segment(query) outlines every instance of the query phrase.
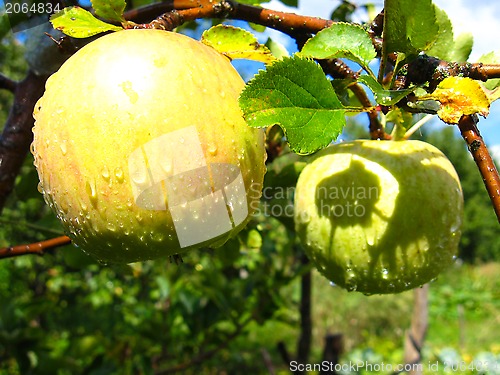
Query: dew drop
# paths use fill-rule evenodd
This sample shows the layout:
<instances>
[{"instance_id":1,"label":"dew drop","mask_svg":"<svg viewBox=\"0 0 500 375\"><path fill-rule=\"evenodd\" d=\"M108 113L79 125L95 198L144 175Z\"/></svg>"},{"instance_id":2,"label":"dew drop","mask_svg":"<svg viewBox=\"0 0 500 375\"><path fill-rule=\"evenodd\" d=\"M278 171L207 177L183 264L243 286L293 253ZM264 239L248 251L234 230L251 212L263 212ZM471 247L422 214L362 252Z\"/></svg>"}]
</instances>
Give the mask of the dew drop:
<instances>
[{"instance_id":1,"label":"dew drop","mask_svg":"<svg viewBox=\"0 0 500 375\"><path fill-rule=\"evenodd\" d=\"M86 191L89 197L91 204L95 207L97 204L98 199L96 187L94 182L89 183L87 180L86 185Z\"/></svg>"},{"instance_id":2,"label":"dew drop","mask_svg":"<svg viewBox=\"0 0 500 375\"><path fill-rule=\"evenodd\" d=\"M217 153L218 149L216 145L212 144L210 144L207 150L212 156L215 156Z\"/></svg>"},{"instance_id":3,"label":"dew drop","mask_svg":"<svg viewBox=\"0 0 500 375\"><path fill-rule=\"evenodd\" d=\"M109 181L110 177L109 168L108 170L107 166L104 166L104 167L101 172L102 177L107 181Z\"/></svg>"},{"instance_id":4,"label":"dew drop","mask_svg":"<svg viewBox=\"0 0 500 375\"><path fill-rule=\"evenodd\" d=\"M374 228L369 228L368 226L365 230L366 241L368 245L369 246L373 246L375 245L376 233Z\"/></svg>"},{"instance_id":5,"label":"dew drop","mask_svg":"<svg viewBox=\"0 0 500 375\"><path fill-rule=\"evenodd\" d=\"M64 141L60 144L60 148L63 156L65 156L67 153L67 146L66 141Z\"/></svg>"},{"instance_id":6,"label":"dew drop","mask_svg":"<svg viewBox=\"0 0 500 375\"><path fill-rule=\"evenodd\" d=\"M123 183L124 181L124 175L123 171L120 167L116 167L118 168L115 168L114 173L116 178L119 183Z\"/></svg>"},{"instance_id":7,"label":"dew drop","mask_svg":"<svg viewBox=\"0 0 500 375\"><path fill-rule=\"evenodd\" d=\"M382 271L382 278L386 280L388 279L389 271L385 268L383 268Z\"/></svg>"},{"instance_id":8,"label":"dew drop","mask_svg":"<svg viewBox=\"0 0 500 375\"><path fill-rule=\"evenodd\" d=\"M37 190L41 193L44 194L45 192L43 188L43 186L41 182L39 182L37 186Z\"/></svg>"}]
</instances>

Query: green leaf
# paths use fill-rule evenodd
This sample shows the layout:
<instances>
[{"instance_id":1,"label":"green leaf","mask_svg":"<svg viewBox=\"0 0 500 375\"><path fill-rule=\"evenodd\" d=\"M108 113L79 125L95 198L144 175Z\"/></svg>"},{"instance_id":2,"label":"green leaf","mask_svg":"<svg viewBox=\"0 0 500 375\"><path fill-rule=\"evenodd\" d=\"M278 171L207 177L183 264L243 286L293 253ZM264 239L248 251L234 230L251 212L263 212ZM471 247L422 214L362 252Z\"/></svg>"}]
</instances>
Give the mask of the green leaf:
<instances>
[{"instance_id":1,"label":"green leaf","mask_svg":"<svg viewBox=\"0 0 500 375\"><path fill-rule=\"evenodd\" d=\"M460 34L455 40L454 36L452 23L445 12L436 6L435 8L437 24L439 25L439 30L437 38L431 47L425 52L429 55L444 60L456 62L465 62L470 54L472 47L472 35L469 33Z\"/></svg>"},{"instance_id":2,"label":"green leaf","mask_svg":"<svg viewBox=\"0 0 500 375\"><path fill-rule=\"evenodd\" d=\"M413 89L395 90L388 90L384 89L380 83L371 76L363 75L358 78L358 82L364 84L369 87L374 94L375 99L378 104L386 106L394 105L402 99L413 91Z\"/></svg>"},{"instance_id":3,"label":"green leaf","mask_svg":"<svg viewBox=\"0 0 500 375\"><path fill-rule=\"evenodd\" d=\"M371 39L367 32L359 26L345 23L336 23L330 27L319 32L312 38L307 41L300 53L302 56L320 59L337 58L348 58L358 63L364 68L369 71L368 64L377 56Z\"/></svg>"},{"instance_id":4,"label":"green leaf","mask_svg":"<svg viewBox=\"0 0 500 375\"><path fill-rule=\"evenodd\" d=\"M309 154L327 146L333 140L337 138L345 124L345 109L337 97L329 81L325 76L321 68L312 60L299 57L292 57L276 62L260 73L250 81L240 97L240 106L249 125L253 127L265 127L278 124L283 128L289 144L292 151L301 154Z\"/></svg>"},{"instance_id":5,"label":"green leaf","mask_svg":"<svg viewBox=\"0 0 500 375\"><path fill-rule=\"evenodd\" d=\"M79 38L85 38L107 31L119 31L123 28L100 21L91 14L91 13L80 7L70 7L50 17L50 20L54 28L59 30L72 37Z\"/></svg>"},{"instance_id":6,"label":"green leaf","mask_svg":"<svg viewBox=\"0 0 500 375\"><path fill-rule=\"evenodd\" d=\"M271 52L276 58L280 59L284 57L289 57L289 54L286 48L280 43L276 41L271 38L268 38L268 39L265 44L265 45Z\"/></svg>"},{"instance_id":7,"label":"green leaf","mask_svg":"<svg viewBox=\"0 0 500 375\"><path fill-rule=\"evenodd\" d=\"M453 51L454 41L453 31L453 27L451 22L446 13L441 9L436 6L434 6L435 9L436 19L439 29L436 40L433 43L431 48L426 51L428 55L436 57L440 59L449 61L451 55Z\"/></svg>"},{"instance_id":8,"label":"green leaf","mask_svg":"<svg viewBox=\"0 0 500 375\"><path fill-rule=\"evenodd\" d=\"M205 31L202 35L201 42L215 49L226 56L231 59L246 59L269 63L276 59L265 45L260 44L252 33L243 29L231 26L221 25L217 25Z\"/></svg>"},{"instance_id":9,"label":"green leaf","mask_svg":"<svg viewBox=\"0 0 500 375\"><path fill-rule=\"evenodd\" d=\"M124 9L125 11L126 4L125 0L109 0L105 1L101 0L91 0L92 6L94 8L96 15L102 18L112 21L125 22L123 15Z\"/></svg>"},{"instance_id":10,"label":"green leaf","mask_svg":"<svg viewBox=\"0 0 500 375\"><path fill-rule=\"evenodd\" d=\"M437 38L439 31L439 24L437 23L436 12L431 0L385 0L384 3L385 14L384 19L384 43L383 47L385 56L393 52L401 52L409 56L418 54L419 52L427 50Z\"/></svg>"}]
</instances>

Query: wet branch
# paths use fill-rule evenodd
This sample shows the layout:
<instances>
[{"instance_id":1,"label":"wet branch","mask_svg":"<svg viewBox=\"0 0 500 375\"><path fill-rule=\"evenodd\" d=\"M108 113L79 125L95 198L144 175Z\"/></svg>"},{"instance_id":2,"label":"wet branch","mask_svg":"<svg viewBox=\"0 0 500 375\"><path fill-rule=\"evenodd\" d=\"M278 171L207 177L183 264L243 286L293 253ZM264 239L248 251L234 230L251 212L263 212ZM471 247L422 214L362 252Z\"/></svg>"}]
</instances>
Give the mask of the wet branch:
<instances>
[{"instance_id":1,"label":"wet branch","mask_svg":"<svg viewBox=\"0 0 500 375\"><path fill-rule=\"evenodd\" d=\"M17 82L10 79L2 74L0 74L0 89L4 89L14 93L16 89L18 84Z\"/></svg>"},{"instance_id":2,"label":"wet branch","mask_svg":"<svg viewBox=\"0 0 500 375\"><path fill-rule=\"evenodd\" d=\"M443 79L452 76L456 76L467 77L475 80L486 81L490 79L500 78L500 65L492 65L480 63L460 63L444 61L430 56L422 55L408 65L405 85L408 86L412 83L421 84L428 82L431 89L436 87Z\"/></svg>"},{"instance_id":3,"label":"wet branch","mask_svg":"<svg viewBox=\"0 0 500 375\"><path fill-rule=\"evenodd\" d=\"M33 138L32 128L34 124L33 113L33 109L37 101L43 94L45 78L37 77L31 70L27 75L25 79L17 84L14 93L14 103L11 109L2 134L0 136L0 214L3 209L7 198L13 189L14 183L26 156Z\"/></svg>"},{"instance_id":4,"label":"wet branch","mask_svg":"<svg viewBox=\"0 0 500 375\"><path fill-rule=\"evenodd\" d=\"M336 22L319 18L299 15L292 13L280 12L230 1L211 2L204 1L196 2L198 6L188 9L180 9L175 5L173 10L167 13L162 14L150 23L135 25L134 28L154 28L166 30L172 30L185 22L201 18L228 18L252 22L278 30L292 36L303 33L315 33L334 24ZM139 18L139 14L135 13L129 15Z\"/></svg>"},{"instance_id":5,"label":"wet branch","mask_svg":"<svg viewBox=\"0 0 500 375\"><path fill-rule=\"evenodd\" d=\"M4 259L9 258L30 254L43 255L48 251L68 244L71 242L68 236L62 236L55 238L30 244L12 246L4 248L0 248L0 259Z\"/></svg>"},{"instance_id":6,"label":"wet branch","mask_svg":"<svg viewBox=\"0 0 500 375\"><path fill-rule=\"evenodd\" d=\"M462 135L468 146L469 150L475 161L482 176L484 183L489 195L499 222L500 222L500 177L492 158L476 125L478 121L477 116L462 116L462 117L458 125Z\"/></svg>"}]
</instances>

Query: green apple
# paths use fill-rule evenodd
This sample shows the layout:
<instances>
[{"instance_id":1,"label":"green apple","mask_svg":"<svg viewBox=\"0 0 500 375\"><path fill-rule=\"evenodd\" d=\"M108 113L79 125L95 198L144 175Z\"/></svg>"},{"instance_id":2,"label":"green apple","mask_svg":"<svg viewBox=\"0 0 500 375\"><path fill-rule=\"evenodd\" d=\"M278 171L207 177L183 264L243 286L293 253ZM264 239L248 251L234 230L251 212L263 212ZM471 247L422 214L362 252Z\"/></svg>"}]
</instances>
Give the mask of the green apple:
<instances>
[{"instance_id":1,"label":"green apple","mask_svg":"<svg viewBox=\"0 0 500 375\"><path fill-rule=\"evenodd\" d=\"M237 99L244 86L244 82L226 58L211 48L184 35L158 30L127 30L106 35L87 45L66 61L58 71L48 79L44 95L37 103L34 111L35 123L32 150L40 180L40 190L62 223L73 243L102 261L117 262L131 262L168 256L204 246L220 246L245 226L261 195L266 156L263 131L248 127L243 119Z\"/></svg>"},{"instance_id":2,"label":"green apple","mask_svg":"<svg viewBox=\"0 0 500 375\"><path fill-rule=\"evenodd\" d=\"M375 141L362 140L336 144L319 152L311 163L306 166L298 180L295 195L295 222L297 232L311 261L325 277L349 291L358 291L367 294L400 292L420 286L436 277L441 270L452 263L457 252L463 215L463 197L460 182L453 165L436 147L420 141Z\"/></svg>"}]
</instances>

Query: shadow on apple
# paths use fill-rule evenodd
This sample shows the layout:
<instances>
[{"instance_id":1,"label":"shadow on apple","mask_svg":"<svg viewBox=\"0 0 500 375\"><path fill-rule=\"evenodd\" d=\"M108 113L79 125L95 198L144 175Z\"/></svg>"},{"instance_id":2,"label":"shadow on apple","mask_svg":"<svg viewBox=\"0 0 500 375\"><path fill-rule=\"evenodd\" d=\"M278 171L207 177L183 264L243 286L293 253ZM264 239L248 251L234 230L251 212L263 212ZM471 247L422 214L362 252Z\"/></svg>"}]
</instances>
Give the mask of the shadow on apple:
<instances>
[{"instance_id":1,"label":"shadow on apple","mask_svg":"<svg viewBox=\"0 0 500 375\"><path fill-rule=\"evenodd\" d=\"M335 154L352 153L353 157L347 168L320 179L316 186L315 197L316 214L321 219L329 219L329 228L322 235L329 233L329 238L320 240L324 246L321 251L308 250L310 257L324 275L342 287L367 293L394 293L420 286L436 277L441 270L452 263L459 242L463 202L462 193L453 168L440 152L427 148L397 153L377 146L373 148L359 145L340 144L321 151L316 159L329 158L328 163L335 162Z\"/></svg>"}]
</instances>

